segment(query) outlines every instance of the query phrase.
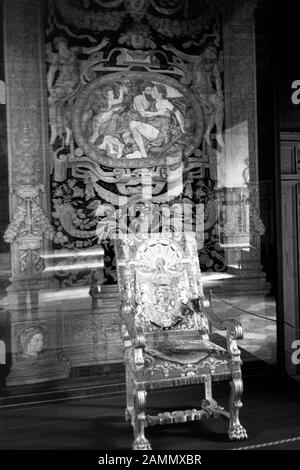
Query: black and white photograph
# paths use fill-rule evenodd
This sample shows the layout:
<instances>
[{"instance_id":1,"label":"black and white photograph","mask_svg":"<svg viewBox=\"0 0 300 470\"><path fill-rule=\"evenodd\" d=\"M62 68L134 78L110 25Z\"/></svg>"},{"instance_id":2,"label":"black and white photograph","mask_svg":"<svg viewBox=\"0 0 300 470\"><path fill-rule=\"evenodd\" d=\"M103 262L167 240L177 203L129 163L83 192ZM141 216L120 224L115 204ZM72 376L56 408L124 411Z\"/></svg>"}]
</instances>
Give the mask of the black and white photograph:
<instances>
[{"instance_id":1,"label":"black and white photograph","mask_svg":"<svg viewBox=\"0 0 300 470\"><path fill-rule=\"evenodd\" d=\"M88 466L114 465L125 468L143 465L200 465L212 463L241 463L254 456L258 465L262 449L267 452L300 450L300 19L298 1L244 0L0 0L0 452L9 457L30 455L30 462L47 455L53 464L63 464L56 452L64 451L72 463Z\"/></svg>"}]
</instances>

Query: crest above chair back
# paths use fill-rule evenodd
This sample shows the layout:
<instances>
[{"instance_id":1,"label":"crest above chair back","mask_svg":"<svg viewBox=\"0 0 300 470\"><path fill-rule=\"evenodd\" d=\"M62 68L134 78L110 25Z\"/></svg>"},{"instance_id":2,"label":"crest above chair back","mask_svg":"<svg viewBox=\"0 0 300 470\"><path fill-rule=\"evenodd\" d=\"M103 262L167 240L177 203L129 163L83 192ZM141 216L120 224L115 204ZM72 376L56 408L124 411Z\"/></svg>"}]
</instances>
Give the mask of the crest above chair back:
<instances>
[{"instance_id":1,"label":"crest above chair back","mask_svg":"<svg viewBox=\"0 0 300 470\"><path fill-rule=\"evenodd\" d=\"M143 233L127 235L116 241L116 251L118 279L122 300L131 304L134 315L134 322L136 326L142 326L146 334L159 330L199 330L205 333L209 330L206 318L200 313L191 312L186 306L190 301L203 298L202 284L195 237L194 232L186 233L166 232L168 233Z\"/></svg>"}]
</instances>

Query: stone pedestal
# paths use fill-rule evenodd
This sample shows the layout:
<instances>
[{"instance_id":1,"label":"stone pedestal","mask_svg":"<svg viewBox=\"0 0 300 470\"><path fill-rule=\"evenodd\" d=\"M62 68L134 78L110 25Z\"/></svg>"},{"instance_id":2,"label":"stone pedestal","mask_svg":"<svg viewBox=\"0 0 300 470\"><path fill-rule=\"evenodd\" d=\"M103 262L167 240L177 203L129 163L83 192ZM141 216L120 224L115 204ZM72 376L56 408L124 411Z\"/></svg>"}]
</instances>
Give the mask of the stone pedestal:
<instances>
[{"instance_id":1,"label":"stone pedestal","mask_svg":"<svg viewBox=\"0 0 300 470\"><path fill-rule=\"evenodd\" d=\"M11 247L12 276L5 303L5 307L10 313L11 349L12 366L6 383L11 384L33 383L65 377L70 373L67 362L60 351L60 333L56 327L56 311L46 312L40 302L39 297L43 289L55 288L55 283L49 276L45 276L43 254L50 249L53 231L50 219L48 134L47 114L46 77L44 50L44 2L37 0L4 0L3 5L5 68L7 91L7 124L10 201L10 223L3 238Z\"/></svg>"}]
</instances>

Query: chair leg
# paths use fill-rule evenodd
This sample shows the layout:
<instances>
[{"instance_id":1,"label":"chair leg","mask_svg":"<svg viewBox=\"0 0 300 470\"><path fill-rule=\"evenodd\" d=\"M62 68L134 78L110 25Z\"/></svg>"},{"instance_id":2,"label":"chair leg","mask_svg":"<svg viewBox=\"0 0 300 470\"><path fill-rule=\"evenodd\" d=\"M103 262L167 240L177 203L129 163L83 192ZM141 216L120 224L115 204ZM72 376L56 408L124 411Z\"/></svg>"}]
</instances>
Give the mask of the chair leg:
<instances>
[{"instance_id":1,"label":"chair leg","mask_svg":"<svg viewBox=\"0 0 300 470\"><path fill-rule=\"evenodd\" d=\"M127 368L126 369L126 404L125 417L126 421L130 421L132 419L134 412L134 386L132 378Z\"/></svg>"},{"instance_id":2,"label":"chair leg","mask_svg":"<svg viewBox=\"0 0 300 470\"><path fill-rule=\"evenodd\" d=\"M234 378L231 383L231 390L229 402L229 406L230 418L228 435L230 440L238 441L243 440L248 438L247 433L244 427L240 424L239 417L239 410L243 405L241 400L243 392L243 383L242 378Z\"/></svg>"},{"instance_id":3,"label":"chair leg","mask_svg":"<svg viewBox=\"0 0 300 470\"><path fill-rule=\"evenodd\" d=\"M212 383L211 376L206 376L205 379L205 383L204 381L205 387L205 399L211 402L212 398Z\"/></svg>"},{"instance_id":4,"label":"chair leg","mask_svg":"<svg viewBox=\"0 0 300 470\"><path fill-rule=\"evenodd\" d=\"M149 442L146 438L144 432L146 417L145 411L146 407L146 397L147 393L144 389L143 391L137 391L135 396L134 405L134 416L132 422L133 427L134 431L134 435L133 450L152 450Z\"/></svg>"}]
</instances>

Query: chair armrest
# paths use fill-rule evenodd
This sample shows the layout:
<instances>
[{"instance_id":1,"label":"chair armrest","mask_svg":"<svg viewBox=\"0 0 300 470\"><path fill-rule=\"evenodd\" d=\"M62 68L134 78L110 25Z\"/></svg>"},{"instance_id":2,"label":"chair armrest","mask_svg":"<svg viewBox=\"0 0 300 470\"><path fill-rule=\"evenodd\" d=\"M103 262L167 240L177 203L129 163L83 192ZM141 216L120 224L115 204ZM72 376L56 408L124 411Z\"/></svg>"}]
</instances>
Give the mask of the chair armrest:
<instances>
[{"instance_id":1,"label":"chair armrest","mask_svg":"<svg viewBox=\"0 0 300 470\"><path fill-rule=\"evenodd\" d=\"M134 348L145 348L145 341L146 343L144 332L142 327L134 325L134 308L131 304L127 302L123 302L121 306L121 312L123 320L123 324L126 329L128 334L128 338L126 338L134 341Z\"/></svg>"},{"instance_id":2,"label":"chair armrest","mask_svg":"<svg viewBox=\"0 0 300 470\"><path fill-rule=\"evenodd\" d=\"M141 326L136 326L134 323L134 307L128 302L124 301L121 305L122 327L121 331L126 349L132 347L134 348L134 353L135 363L137 367L143 367L145 363L144 358L143 352L145 347L146 341L143 329Z\"/></svg>"},{"instance_id":3,"label":"chair armrest","mask_svg":"<svg viewBox=\"0 0 300 470\"><path fill-rule=\"evenodd\" d=\"M212 308L209 299L204 298L203 304L203 309L209 321L213 326L219 330L227 330L230 334L231 338L235 340L243 339L243 329L242 325L238 320L234 319L227 319L223 320L219 318Z\"/></svg>"},{"instance_id":4,"label":"chair armrest","mask_svg":"<svg viewBox=\"0 0 300 470\"><path fill-rule=\"evenodd\" d=\"M227 350L231 357L234 362L240 362L240 351L236 341L243 338L243 329L242 325L238 320L232 319L227 319L223 320L218 317L211 307L210 299L203 298L205 299L201 302L202 308L208 320L216 329L221 330L227 330Z\"/></svg>"}]
</instances>

